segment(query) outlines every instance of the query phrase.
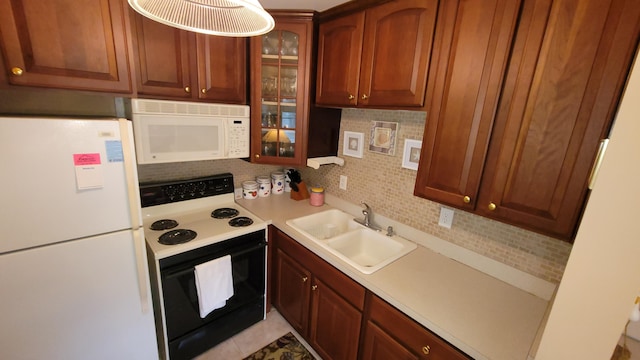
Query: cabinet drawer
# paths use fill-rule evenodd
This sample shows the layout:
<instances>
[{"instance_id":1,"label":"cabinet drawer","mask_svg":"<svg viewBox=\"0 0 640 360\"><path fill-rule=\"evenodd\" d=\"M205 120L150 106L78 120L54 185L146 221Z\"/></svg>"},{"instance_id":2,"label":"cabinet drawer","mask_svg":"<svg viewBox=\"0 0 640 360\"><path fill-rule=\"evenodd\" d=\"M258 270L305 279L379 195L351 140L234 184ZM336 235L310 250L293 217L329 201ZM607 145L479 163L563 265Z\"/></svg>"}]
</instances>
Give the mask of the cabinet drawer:
<instances>
[{"instance_id":1,"label":"cabinet drawer","mask_svg":"<svg viewBox=\"0 0 640 360\"><path fill-rule=\"evenodd\" d=\"M286 253L292 258L304 265L313 275L338 293L356 308L362 311L364 307L365 289L350 278L323 260L279 230L276 230L276 235L277 247Z\"/></svg>"},{"instance_id":2,"label":"cabinet drawer","mask_svg":"<svg viewBox=\"0 0 640 360\"><path fill-rule=\"evenodd\" d=\"M472 359L466 355L396 309L375 295L370 296L369 320L375 323L399 343L403 345L411 352L422 356L428 351L428 358L433 360L456 359Z\"/></svg>"}]
</instances>

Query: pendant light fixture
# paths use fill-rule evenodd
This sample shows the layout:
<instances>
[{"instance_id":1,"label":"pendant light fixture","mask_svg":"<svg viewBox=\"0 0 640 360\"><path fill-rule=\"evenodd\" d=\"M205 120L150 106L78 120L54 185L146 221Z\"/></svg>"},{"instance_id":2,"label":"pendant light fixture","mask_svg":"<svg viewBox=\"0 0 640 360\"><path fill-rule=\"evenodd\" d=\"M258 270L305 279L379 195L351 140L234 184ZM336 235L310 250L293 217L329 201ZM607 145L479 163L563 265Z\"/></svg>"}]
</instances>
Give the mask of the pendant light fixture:
<instances>
[{"instance_id":1,"label":"pendant light fixture","mask_svg":"<svg viewBox=\"0 0 640 360\"><path fill-rule=\"evenodd\" d=\"M273 17L263 9L258 0L128 0L130 6L140 14L153 20L170 26L190 31L212 35L236 37L244 37L261 35L273 30L275 23Z\"/></svg>"}]
</instances>

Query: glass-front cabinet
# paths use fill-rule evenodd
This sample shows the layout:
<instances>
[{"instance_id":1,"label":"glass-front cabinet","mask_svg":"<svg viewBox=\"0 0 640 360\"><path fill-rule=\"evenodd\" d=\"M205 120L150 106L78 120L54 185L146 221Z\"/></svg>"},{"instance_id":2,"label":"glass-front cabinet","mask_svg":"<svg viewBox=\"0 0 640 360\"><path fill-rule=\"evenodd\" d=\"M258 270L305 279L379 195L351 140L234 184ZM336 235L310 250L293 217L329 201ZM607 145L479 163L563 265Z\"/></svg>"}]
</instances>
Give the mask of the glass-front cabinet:
<instances>
[{"instance_id":1,"label":"glass-front cabinet","mask_svg":"<svg viewBox=\"0 0 640 360\"><path fill-rule=\"evenodd\" d=\"M294 16L280 16L273 14L277 25L270 33L251 39L251 54L252 68L251 72L252 114L252 162L289 165L300 165L306 161L306 145L309 105L308 86L310 70L309 61L313 21L312 12L301 17L299 13Z\"/></svg>"}]
</instances>

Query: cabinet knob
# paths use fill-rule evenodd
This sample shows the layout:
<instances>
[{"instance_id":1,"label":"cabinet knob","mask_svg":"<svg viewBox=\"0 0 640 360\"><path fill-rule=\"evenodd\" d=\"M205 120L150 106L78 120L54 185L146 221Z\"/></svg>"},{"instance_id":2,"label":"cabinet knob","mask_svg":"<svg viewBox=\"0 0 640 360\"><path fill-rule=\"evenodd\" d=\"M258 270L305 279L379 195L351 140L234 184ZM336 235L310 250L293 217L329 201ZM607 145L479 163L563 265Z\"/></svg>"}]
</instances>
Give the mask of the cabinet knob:
<instances>
[{"instance_id":1,"label":"cabinet knob","mask_svg":"<svg viewBox=\"0 0 640 360\"><path fill-rule=\"evenodd\" d=\"M306 276L302 278L302 281L305 282L308 280L308 276L307 278Z\"/></svg>"},{"instance_id":2,"label":"cabinet knob","mask_svg":"<svg viewBox=\"0 0 640 360\"><path fill-rule=\"evenodd\" d=\"M470 203L471 199L469 196L464 196L463 198L463 202L466 203Z\"/></svg>"},{"instance_id":3,"label":"cabinet knob","mask_svg":"<svg viewBox=\"0 0 640 360\"><path fill-rule=\"evenodd\" d=\"M202 94L206 94L207 90L204 88L202 88L201 91Z\"/></svg>"},{"instance_id":4,"label":"cabinet knob","mask_svg":"<svg viewBox=\"0 0 640 360\"><path fill-rule=\"evenodd\" d=\"M24 72L22 68L17 67L13 67L11 70L12 74L16 76L21 76L23 73Z\"/></svg>"},{"instance_id":5,"label":"cabinet knob","mask_svg":"<svg viewBox=\"0 0 640 360\"><path fill-rule=\"evenodd\" d=\"M422 348L422 352L426 355L428 355L430 352L430 347L428 344L427 346L423 346Z\"/></svg>"},{"instance_id":6,"label":"cabinet knob","mask_svg":"<svg viewBox=\"0 0 640 360\"><path fill-rule=\"evenodd\" d=\"M495 203L491 202L490 204L489 202L488 208L490 211L494 211L496 208L497 207Z\"/></svg>"},{"instance_id":7,"label":"cabinet knob","mask_svg":"<svg viewBox=\"0 0 640 360\"><path fill-rule=\"evenodd\" d=\"M348 99L350 100L352 100L356 97L352 94L349 94Z\"/></svg>"},{"instance_id":8,"label":"cabinet knob","mask_svg":"<svg viewBox=\"0 0 640 360\"><path fill-rule=\"evenodd\" d=\"M369 97L365 94L362 95L362 100L367 100Z\"/></svg>"},{"instance_id":9,"label":"cabinet knob","mask_svg":"<svg viewBox=\"0 0 640 360\"><path fill-rule=\"evenodd\" d=\"M310 288L315 291L318 287L317 285L314 285Z\"/></svg>"},{"instance_id":10,"label":"cabinet knob","mask_svg":"<svg viewBox=\"0 0 640 360\"><path fill-rule=\"evenodd\" d=\"M190 93L191 91L190 87L188 86L187 85L184 89L184 90L186 93Z\"/></svg>"},{"instance_id":11,"label":"cabinet knob","mask_svg":"<svg viewBox=\"0 0 640 360\"><path fill-rule=\"evenodd\" d=\"M260 157L260 154L256 154L253 156L257 159L261 158Z\"/></svg>"}]
</instances>

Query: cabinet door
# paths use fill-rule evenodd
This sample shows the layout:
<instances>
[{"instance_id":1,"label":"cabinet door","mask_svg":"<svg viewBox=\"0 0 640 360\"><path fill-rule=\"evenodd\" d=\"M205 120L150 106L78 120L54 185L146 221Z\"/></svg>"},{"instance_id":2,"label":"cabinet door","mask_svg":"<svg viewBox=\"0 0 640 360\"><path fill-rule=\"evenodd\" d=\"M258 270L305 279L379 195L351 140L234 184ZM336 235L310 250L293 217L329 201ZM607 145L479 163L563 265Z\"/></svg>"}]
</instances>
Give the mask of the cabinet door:
<instances>
[{"instance_id":1,"label":"cabinet door","mask_svg":"<svg viewBox=\"0 0 640 360\"><path fill-rule=\"evenodd\" d=\"M496 107L519 9L520 0L488 0L480 2L470 1L451 1L443 3L435 43L439 45L433 51L431 74L427 93L428 115L424 133L422 150L415 189L416 195L454 206L473 210L476 202Z\"/></svg>"},{"instance_id":2,"label":"cabinet door","mask_svg":"<svg viewBox=\"0 0 640 360\"><path fill-rule=\"evenodd\" d=\"M282 251L278 249L275 260L276 262L274 285L274 305L283 316L294 328L299 333L306 337L309 321L310 285L311 279L311 274L298 263L287 255Z\"/></svg>"},{"instance_id":3,"label":"cabinet door","mask_svg":"<svg viewBox=\"0 0 640 360\"><path fill-rule=\"evenodd\" d=\"M490 149L478 206L478 213L557 237L570 239L573 235L585 201L588 178L600 139L606 136L617 107L618 102L639 37L640 7L635 0L555 0L526 0L506 80L504 95L496 119L496 125Z\"/></svg>"},{"instance_id":4,"label":"cabinet door","mask_svg":"<svg viewBox=\"0 0 640 360\"><path fill-rule=\"evenodd\" d=\"M410 352L419 358L437 360L469 360L468 356L426 329L380 298L369 293L370 303L367 316L369 317L364 343L363 359L383 359L380 354L370 353L376 351L387 352L394 351L404 348L406 351L399 351L399 357L394 356L388 357L394 359L412 359L406 352Z\"/></svg>"},{"instance_id":5,"label":"cabinet door","mask_svg":"<svg viewBox=\"0 0 640 360\"><path fill-rule=\"evenodd\" d=\"M309 92L308 88L310 67L310 58L313 24L310 17L307 22L296 22L278 21L274 30L260 37L253 38L251 43L252 65L252 150L254 162L287 165L301 165L306 163L309 105Z\"/></svg>"},{"instance_id":6,"label":"cabinet door","mask_svg":"<svg viewBox=\"0 0 640 360\"><path fill-rule=\"evenodd\" d=\"M11 84L70 89L107 91L112 92L131 92L131 88L127 58L124 18L124 2L119 0L0 0L0 33L5 61L5 65L11 75L9 79Z\"/></svg>"},{"instance_id":7,"label":"cabinet door","mask_svg":"<svg viewBox=\"0 0 640 360\"><path fill-rule=\"evenodd\" d=\"M137 92L140 94L155 95L176 98L191 98L193 80L191 79L190 64L191 55L190 54L189 37L193 35L188 32L153 21L135 12L130 10L134 25L134 44L136 48L137 84Z\"/></svg>"},{"instance_id":8,"label":"cabinet door","mask_svg":"<svg viewBox=\"0 0 640 360\"><path fill-rule=\"evenodd\" d=\"M309 342L323 359L348 360L357 358L362 314L327 285L315 277L312 287L313 292L312 303L311 325Z\"/></svg>"},{"instance_id":9,"label":"cabinet door","mask_svg":"<svg viewBox=\"0 0 640 360\"><path fill-rule=\"evenodd\" d=\"M358 100L359 106L410 106L421 107L424 103L428 67L432 44L438 0L400 0L387 3L367 10L364 34Z\"/></svg>"},{"instance_id":10,"label":"cabinet door","mask_svg":"<svg viewBox=\"0 0 640 360\"><path fill-rule=\"evenodd\" d=\"M316 101L318 105L351 106L357 105L358 84L360 69L362 44L365 18L365 12L360 12L324 23L319 26L318 47L318 67Z\"/></svg>"},{"instance_id":11,"label":"cabinet door","mask_svg":"<svg viewBox=\"0 0 640 360\"><path fill-rule=\"evenodd\" d=\"M417 360L419 357L410 352L401 344L374 323L370 321L368 321L366 326L361 357L362 360L386 360L390 359L401 360Z\"/></svg>"},{"instance_id":12,"label":"cabinet door","mask_svg":"<svg viewBox=\"0 0 640 360\"><path fill-rule=\"evenodd\" d=\"M243 38L227 37L197 34L197 51L199 99L211 100L226 103L247 104L247 95L246 68L247 64L246 53L247 40Z\"/></svg>"}]
</instances>

